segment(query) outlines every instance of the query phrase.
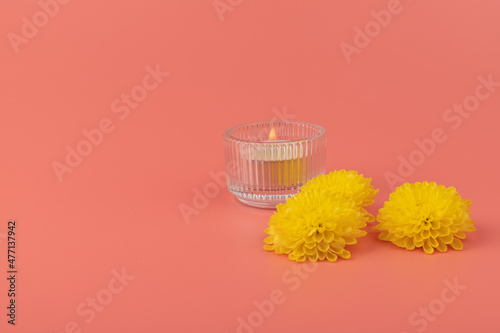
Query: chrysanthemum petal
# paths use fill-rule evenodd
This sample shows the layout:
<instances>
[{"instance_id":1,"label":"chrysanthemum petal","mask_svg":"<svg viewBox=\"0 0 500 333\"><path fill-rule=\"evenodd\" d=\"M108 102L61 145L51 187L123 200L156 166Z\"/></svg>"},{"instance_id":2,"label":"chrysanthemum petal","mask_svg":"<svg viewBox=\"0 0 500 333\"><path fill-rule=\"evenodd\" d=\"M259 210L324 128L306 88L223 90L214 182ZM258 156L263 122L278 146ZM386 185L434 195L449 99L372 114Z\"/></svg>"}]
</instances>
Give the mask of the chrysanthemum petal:
<instances>
[{"instance_id":1,"label":"chrysanthemum petal","mask_svg":"<svg viewBox=\"0 0 500 333\"><path fill-rule=\"evenodd\" d=\"M446 244L451 244L453 242L453 238L454 239L452 234L449 234L447 235L439 238Z\"/></svg>"},{"instance_id":2,"label":"chrysanthemum petal","mask_svg":"<svg viewBox=\"0 0 500 333\"><path fill-rule=\"evenodd\" d=\"M342 253L337 254L342 258L345 259L349 259L351 257L351 253L348 250L344 249L340 252Z\"/></svg>"},{"instance_id":3,"label":"chrysanthemum petal","mask_svg":"<svg viewBox=\"0 0 500 333\"><path fill-rule=\"evenodd\" d=\"M453 224L453 220L451 218L447 217L445 218L443 218L440 223L443 225L447 226L451 226L449 225Z\"/></svg>"},{"instance_id":4,"label":"chrysanthemum petal","mask_svg":"<svg viewBox=\"0 0 500 333\"><path fill-rule=\"evenodd\" d=\"M355 237L349 236L344 236L345 244L352 245L350 244L355 244L357 242Z\"/></svg>"},{"instance_id":5,"label":"chrysanthemum petal","mask_svg":"<svg viewBox=\"0 0 500 333\"><path fill-rule=\"evenodd\" d=\"M419 243L423 241L424 239L421 233L417 233L419 234L415 234L414 239L415 241Z\"/></svg>"},{"instance_id":6,"label":"chrysanthemum petal","mask_svg":"<svg viewBox=\"0 0 500 333\"><path fill-rule=\"evenodd\" d=\"M307 257L310 261L315 262L317 261L319 257L317 252L315 251L316 252L312 255L307 255Z\"/></svg>"},{"instance_id":7,"label":"chrysanthemum petal","mask_svg":"<svg viewBox=\"0 0 500 333\"><path fill-rule=\"evenodd\" d=\"M432 229L430 230L435 230L440 228L441 224L438 220L433 220L431 223L431 227Z\"/></svg>"},{"instance_id":8,"label":"chrysanthemum petal","mask_svg":"<svg viewBox=\"0 0 500 333\"><path fill-rule=\"evenodd\" d=\"M435 229L430 229L430 233L432 238L437 238L439 235L439 231Z\"/></svg>"},{"instance_id":9,"label":"chrysanthemum petal","mask_svg":"<svg viewBox=\"0 0 500 333\"><path fill-rule=\"evenodd\" d=\"M319 250L318 255L319 260L324 260L326 257L326 252L320 251Z\"/></svg>"},{"instance_id":10,"label":"chrysanthemum petal","mask_svg":"<svg viewBox=\"0 0 500 333\"><path fill-rule=\"evenodd\" d=\"M422 239L418 241L414 238L414 243L416 247L422 247L425 241L426 240Z\"/></svg>"},{"instance_id":11,"label":"chrysanthemum petal","mask_svg":"<svg viewBox=\"0 0 500 333\"><path fill-rule=\"evenodd\" d=\"M407 235L409 235L413 233L413 231L414 225L410 224L409 224L405 226L404 229L404 233Z\"/></svg>"},{"instance_id":12,"label":"chrysanthemum petal","mask_svg":"<svg viewBox=\"0 0 500 333\"><path fill-rule=\"evenodd\" d=\"M327 241L323 239L319 244L318 242L318 248L319 250L324 252L328 250L330 246L330 245Z\"/></svg>"},{"instance_id":13,"label":"chrysanthemum petal","mask_svg":"<svg viewBox=\"0 0 500 333\"><path fill-rule=\"evenodd\" d=\"M427 239L427 241L429 244L431 246L435 248L438 247L439 243L436 239L431 237L432 238Z\"/></svg>"},{"instance_id":14,"label":"chrysanthemum petal","mask_svg":"<svg viewBox=\"0 0 500 333\"><path fill-rule=\"evenodd\" d=\"M436 239L438 242L439 243L437 247L435 247L439 250L438 251L442 252L446 252L448 248L446 244L438 239Z\"/></svg>"},{"instance_id":15,"label":"chrysanthemum petal","mask_svg":"<svg viewBox=\"0 0 500 333\"><path fill-rule=\"evenodd\" d=\"M273 235L266 237L264 240L265 243L268 244L273 244L274 242L274 235Z\"/></svg>"},{"instance_id":16,"label":"chrysanthemum petal","mask_svg":"<svg viewBox=\"0 0 500 333\"><path fill-rule=\"evenodd\" d=\"M443 237L450 234L450 228L448 226L442 225L441 226L438 230L437 230L439 234L439 236L442 236Z\"/></svg>"},{"instance_id":17,"label":"chrysanthemum petal","mask_svg":"<svg viewBox=\"0 0 500 333\"><path fill-rule=\"evenodd\" d=\"M331 243L334 239L334 233L330 231L328 231L328 230L324 232L324 238L327 243Z\"/></svg>"},{"instance_id":18,"label":"chrysanthemum petal","mask_svg":"<svg viewBox=\"0 0 500 333\"><path fill-rule=\"evenodd\" d=\"M476 231L476 228L471 224L469 224L467 223L462 230L465 232L469 232L468 233Z\"/></svg>"},{"instance_id":19,"label":"chrysanthemum petal","mask_svg":"<svg viewBox=\"0 0 500 333\"><path fill-rule=\"evenodd\" d=\"M423 247L424 251L428 254L432 254L434 252L434 248L428 244L427 240L425 243L424 241Z\"/></svg>"},{"instance_id":20,"label":"chrysanthemum petal","mask_svg":"<svg viewBox=\"0 0 500 333\"><path fill-rule=\"evenodd\" d=\"M367 233L365 230L361 230L357 229L359 230L354 230L351 232L351 236L357 238L358 238L362 237L368 234ZM363 225L362 227L366 226L367 225Z\"/></svg>"},{"instance_id":21,"label":"chrysanthemum petal","mask_svg":"<svg viewBox=\"0 0 500 333\"><path fill-rule=\"evenodd\" d=\"M383 231L379 234L379 239L387 241L388 240L390 239L388 238L389 232L386 230L385 230Z\"/></svg>"},{"instance_id":22,"label":"chrysanthemum petal","mask_svg":"<svg viewBox=\"0 0 500 333\"><path fill-rule=\"evenodd\" d=\"M337 260L337 256L336 254L332 252L328 252L326 255L327 259L331 262L335 262Z\"/></svg>"},{"instance_id":23,"label":"chrysanthemum petal","mask_svg":"<svg viewBox=\"0 0 500 333\"><path fill-rule=\"evenodd\" d=\"M309 242L306 242L304 245L306 249L314 249L316 247L316 243L313 241Z\"/></svg>"},{"instance_id":24,"label":"chrysanthemum petal","mask_svg":"<svg viewBox=\"0 0 500 333\"><path fill-rule=\"evenodd\" d=\"M428 239L431 235L430 231L426 229L427 230L423 230L421 233L421 234L424 239Z\"/></svg>"},{"instance_id":25,"label":"chrysanthemum petal","mask_svg":"<svg viewBox=\"0 0 500 333\"><path fill-rule=\"evenodd\" d=\"M273 245L269 245L267 244L263 246L264 249L268 251L273 251L275 250L275 246Z\"/></svg>"},{"instance_id":26,"label":"chrysanthemum petal","mask_svg":"<svg viewBox=\"0 0 500 333\"><path fill-rule=\"evenodd\" d=\"M294 260L298 262L303 262L308 258L304 255L303 255L299 257L294 257L296 258L292 259L289 257L289 259Z\"/></svg>"},{"instance_id":27,"label":"chrysanthemum petal","mask_svg":"<svg viewBox=\"0 0 500 333\"><path fill-rule=\"evenodd\" d=\"M321 242L322 238L323 240L324 234L322 233L317 232L312 235L314 241L317 243Z\"/></svg>"},{"instance_id":28,"label":"chrysanthemum petal","mask_svg":"<svg viewBox=\"0 0 500 333\"><path fill-rule=\"evenodd\" d=\"M294 247L293 254L297 257L303 256L305 252L304 247L303 245L299 246L298 245L295 249Z\"/></svg>"},{"instance_id":29,"label":"chrysanthemum petal","mask_svg":"<svg viewBox=\"0 0 500 333\"><path fill-rule=\"evenodd\" d=\"M413 243L413 239L410 237L406 237L404 240L404 247L405 247L410 250L413 250L415 248L415 244Z\"/></svg>"},{"instance_id":30,"label":"chrysanthemum petal","mask_svg":"<svg viewBox=\"0 0 500 333\"><path fill-rule=\"evenodd\" d=\"M304 251L307 256L310 256L315 254L316 252L316 246L315 246L312 248L305 247L304 250L306 251Z\"/></svg>"},{"instance_id":31,"label":"chrysanthemum petal","mask_svg":"<svg viewBox=\"0 0 500 333\"><path fill-rule=\"evenodd\" d=\"M462 250L463 248L463 244L459 239L455 238L451 244L452 247L456 250Z\"/></svg>"}]
</instances>

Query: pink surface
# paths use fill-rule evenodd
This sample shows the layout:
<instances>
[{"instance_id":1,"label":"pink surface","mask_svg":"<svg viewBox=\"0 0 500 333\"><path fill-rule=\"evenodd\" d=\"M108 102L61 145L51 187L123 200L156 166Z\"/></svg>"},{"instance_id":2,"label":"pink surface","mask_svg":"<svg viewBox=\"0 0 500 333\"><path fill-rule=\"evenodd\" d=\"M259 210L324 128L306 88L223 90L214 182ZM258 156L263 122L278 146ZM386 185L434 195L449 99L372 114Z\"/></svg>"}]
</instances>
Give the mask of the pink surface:
<instances>
[{"instance_id":1,"label":"pink surface","mask_svg":"<svg viewBox=\"0 0 500 333\"><path fill-rule=\"evenodd\" d=\"M498 1L306 1L302 2L219 0L195 1L123 1L113 4L96 1L2 1L0 11L1 56L0 69L0 170L1 332L329 332L499 332L499 227L498 220L499 184L500 26ZM428 180L456 188L464 199L473 200L472 215L478 229L464 241L464 250L429 256L420 251L409 252L379 240L373 230L352 247L352 259L301 265L262 249L266 226L272 211L242 206L213 176L224 172L222 132L231 125L276 118L291 119L321 124L328 132L327 169L354 169L372 178L380 192L369 212L377 212L396 183ZM17 265L16 327L7 324L7 220L17 219ZM198 193L207 191L210 198L202 199ZM74 149L87 156L71 156ZM43 6L50 15L40 13Z\"/></svg>"}]
</instances>

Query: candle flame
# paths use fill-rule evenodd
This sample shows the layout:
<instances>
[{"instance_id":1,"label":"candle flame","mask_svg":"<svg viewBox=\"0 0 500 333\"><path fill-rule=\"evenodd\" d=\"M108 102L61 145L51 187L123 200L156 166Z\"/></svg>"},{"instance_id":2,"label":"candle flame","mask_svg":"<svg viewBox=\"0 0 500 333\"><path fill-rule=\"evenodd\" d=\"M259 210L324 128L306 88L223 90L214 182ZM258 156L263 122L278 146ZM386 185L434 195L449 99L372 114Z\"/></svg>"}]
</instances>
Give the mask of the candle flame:
<instances>
[{"instance_id":1,"label":"candle flame","mask_svg":"<svg viewBox=\"0 0 500 333\"><path fill-rule=\"evenodd\" d=\"M270 132L269 135L269 140L276 140L276 132L274 128L275 127L273 127Z\"/></svg>"}]
</instances>

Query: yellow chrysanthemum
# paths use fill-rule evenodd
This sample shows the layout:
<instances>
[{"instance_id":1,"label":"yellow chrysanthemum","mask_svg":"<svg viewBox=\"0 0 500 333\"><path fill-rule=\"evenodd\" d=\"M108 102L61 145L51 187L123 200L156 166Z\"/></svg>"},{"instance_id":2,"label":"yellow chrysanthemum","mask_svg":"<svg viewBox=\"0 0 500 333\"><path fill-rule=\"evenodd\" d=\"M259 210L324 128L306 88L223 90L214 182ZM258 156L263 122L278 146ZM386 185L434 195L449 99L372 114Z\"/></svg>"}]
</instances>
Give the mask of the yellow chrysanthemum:
<instances>
[{"instance_id":1,"label":"yellow chrysanthemum","mask_svg":"<svg viewBox=\"0 0 500 333\"><path fill-rule=\"evenodd\" d=\"M366 231L359 229L366 226L367 218L353 200L339 194L322 191L311 190L302 192L288 199L286 204L278 204L276 213L270 218L269 227L265 231L269 236L264 240L266 244L264 249L281 254L288 254L291 260L302 262L308 259L313 262L326 259L332 262L336 261L338 256L345 259L350 258L350 252L343 246L356 243L356 238L366 235Z\"/></svg>"},{"instance_id":2,"label":"yellow chrysanthemum","mask_svg":"<svg viewBox=\"0 0 500 333\"><path fill-rule=\"evenodd\" d=\"M466 239L466 233L475 231L474 222L469 216L470 211L468 207L473 203L467 200L462 200L454 187L446 188L433 182L425 182L412 184L405 183L390 194L390 199L384 203L384 207L380 209L377 219L380 223L373 228L383 232L378 236L382 240L389 241L400 247L412 250L416 248L423 248L426 253L432 254L436 248L440 252L446 252L449 245L457 250L461 250L463 245L460 239Z\"/></svg>"},{"instance_id":3,"label":"yellow chrysanthemum","mask_svg":"<svg viewBox=\"0 0 500 333\"><path fill-rule=\"evenodd\" d=\"M307 182L301 189L302 192L306 192L312 190L325 190L334 193L339 193L348 198L354 200L356 205L360 207L365 207L374 203L373 197L375 197L379 190L374 188L371 184L371 178L365 178L362 174L358 174L356 171L343 169L331 172L327 175L320 175ZM375 220L374 216L368 213L365 209L361 209L368 218L368 222L371 222Z\"/></svg>"}]
</instances>

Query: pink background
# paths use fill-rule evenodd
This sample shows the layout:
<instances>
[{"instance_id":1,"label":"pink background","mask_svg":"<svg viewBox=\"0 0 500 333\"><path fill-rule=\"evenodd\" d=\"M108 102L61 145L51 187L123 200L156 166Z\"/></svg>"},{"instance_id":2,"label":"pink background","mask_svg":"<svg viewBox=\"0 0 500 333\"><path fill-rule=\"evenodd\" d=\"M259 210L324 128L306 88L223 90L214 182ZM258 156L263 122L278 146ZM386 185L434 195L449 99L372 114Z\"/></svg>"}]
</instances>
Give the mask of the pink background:
<instances>
[{"instance_id":1,"label":"pink background","mask_svg":"<svg viewBox=\"0 0 500 333\"><path fill-rule=\"evenodd\" d=\"M122 1L112 4L99 1L73 1L55 6L52 0L41 0L52 16L44 15L38 1L5 1L0 2L0 101L0 184L1 332L422 332L499 332L500 289L498 222L500 86L478 88L480 76L500 83L500 2L492 0L464 1L304 1L220 0L226 7L219 17L212 1ZM413 170L402 170L404 181L434 181L447 186L455 186L464 199L472 200L472 216L479 230L466 239L463 250L429 256L420 251L409 252L379 240L372 230L352 248L352 259L304 266L263 250L264 229L273 211L245 207L209 176L224 171L222 132L232 125L281 117L324 125L328 132L327 169L355 169L371 178L380 191L370 211L375 214L392 191L385 175L399 173L400 158L417 162ZM17 219L17 326L7 325L7 220ZM87 155L59 179L53 168L54 161L65 165L67 150L79 146ZM85 146L83 130L93 131L105 118L113 132L94 136L97 146ZM474 110L463 115L447 110L466 101ZM142 100L131 109L120 98L132 92ZM446 140L429 145L435 129L440 129ZM429 155L420 154L415 140L428 142ZM148 68L170 73L155 80L148 76ZM379 11L385 27L380 28L371 11ZM370 41L355 35L367 25ZM211 197L203 201L194 193L206 190ZM451 291L447 285L456 280L463 289ZM341 49L348 44L357 49L346 56ZM184 218L179 209L190 206L192 215ZM114 276L123 271L129 278L121 281ZM474 106L476 88L482 99ZM418 311L431 307L427 318ZM278 294L279 305L268 306ZM40 26L28 29L33 20ZM254 301L266 307L259 311ZM96 297L95 309L88 304Z\"/></svg>"}]
</instances>

